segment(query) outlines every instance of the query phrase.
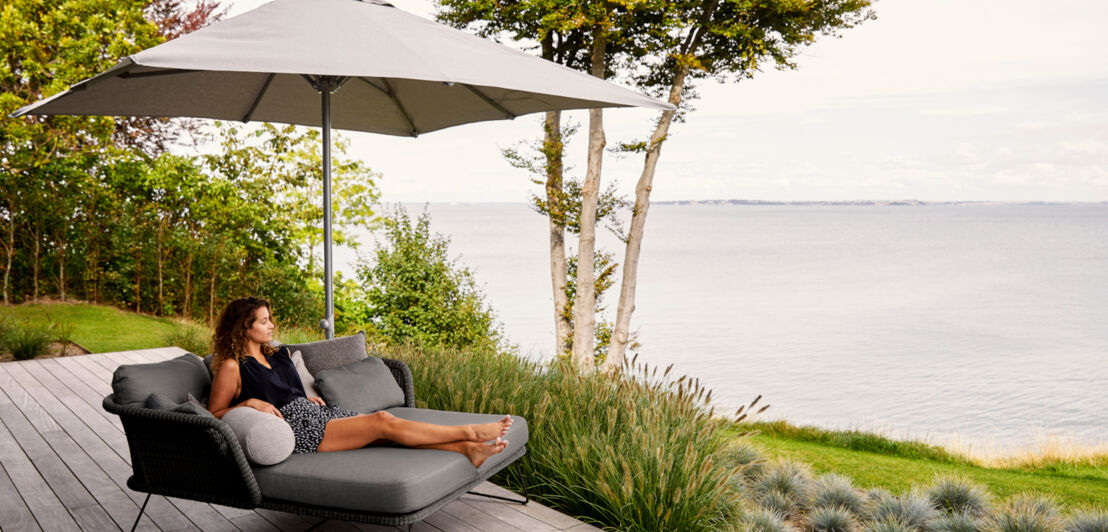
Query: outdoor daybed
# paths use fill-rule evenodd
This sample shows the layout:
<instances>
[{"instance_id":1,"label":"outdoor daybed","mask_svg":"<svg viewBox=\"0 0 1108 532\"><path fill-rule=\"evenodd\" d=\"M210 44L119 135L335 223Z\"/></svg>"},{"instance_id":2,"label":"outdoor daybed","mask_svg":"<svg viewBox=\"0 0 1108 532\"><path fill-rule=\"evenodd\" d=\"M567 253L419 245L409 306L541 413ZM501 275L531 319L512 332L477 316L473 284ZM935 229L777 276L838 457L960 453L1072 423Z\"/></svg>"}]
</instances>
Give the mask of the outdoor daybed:
<instances>
[{"instance_id":1,"label":"outdoor daybed","mask_svg":"<svg viewBox=\"0 0 1108 532\"><path fill-rule=\"evenodd\" d=\"M260 457L270 450L263 447L282 438L264 438L261 450L250 450L258 441L246 441L225 422L233 410L218 420L196 403L208 396L212 376L203 360L190 353L164 362L120 366L113 377L113 393L103 399L103 407L121 418L130 450L133 473L126 484L133 490L242 508L263 508L321 517L395 526L418 522L469 491L525 454L529 431L525 420L517 416L506 438L511 444L477 469L461 454L446 451L409 449L397 446L377 446L342 452L293 454L273 465L260 465L247 460L252 451ZM366 356L364 336L360 335L288 347L302 354L304 366L315 376L344 371L351 367L380 367L384 376L344 373L342 379L364 378L366 385L355 393L377 394L374 400L388 400L391 392L394 403L383 410L402 418L450 425L491 422L499 418L494 415L459 413L416 408L410 369L401 361ZM379 391L391 387L394 379L400 390ZM373 377L390 378L387 384ZM135 524L145 511L145 501ZM340 403L342 407L365 412Z\"/></svg>"}]
</instances>

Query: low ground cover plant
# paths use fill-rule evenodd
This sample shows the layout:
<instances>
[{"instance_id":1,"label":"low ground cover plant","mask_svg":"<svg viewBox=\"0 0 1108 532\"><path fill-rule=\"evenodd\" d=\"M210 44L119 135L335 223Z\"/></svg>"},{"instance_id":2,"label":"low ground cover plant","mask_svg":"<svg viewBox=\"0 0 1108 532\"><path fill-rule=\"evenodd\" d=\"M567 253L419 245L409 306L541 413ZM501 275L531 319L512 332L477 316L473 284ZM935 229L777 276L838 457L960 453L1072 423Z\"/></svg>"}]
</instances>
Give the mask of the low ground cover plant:
<instances>
[{"instance_id":1,"label":"low ground cover plant","mask_svg":"<svg viewBox=\"0 0 1108 532\"><path fill-rule=\"evenodd\" d=\"M0 353L10 353L15 360L28 360L47 354L54 343L64 350L72 340L72 327L64 323L51 320L41 321L21 320L5 315L0 320Z\"/></svg>"}]
</instances>

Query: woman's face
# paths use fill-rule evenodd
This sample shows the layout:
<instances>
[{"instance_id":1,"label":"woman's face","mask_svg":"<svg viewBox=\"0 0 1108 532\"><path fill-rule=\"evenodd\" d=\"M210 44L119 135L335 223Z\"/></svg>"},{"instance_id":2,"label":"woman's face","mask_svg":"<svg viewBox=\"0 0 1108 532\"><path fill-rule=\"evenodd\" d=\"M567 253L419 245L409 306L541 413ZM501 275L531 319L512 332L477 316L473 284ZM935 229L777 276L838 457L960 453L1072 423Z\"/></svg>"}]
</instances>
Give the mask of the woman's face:
<instances>
[{"instance_id":1,"label":"woman's face","mask_svg":"<svg viewBox=\"0 0 1108 532\"><path fill-rule=\"evenodd\" d=\"M260 344L267 343L272 340L275 326L271 319L270 313L268 308L263 306L256 309L252 326L247 330L246 335L249 342Z\"/></svg>"}]
</instances>

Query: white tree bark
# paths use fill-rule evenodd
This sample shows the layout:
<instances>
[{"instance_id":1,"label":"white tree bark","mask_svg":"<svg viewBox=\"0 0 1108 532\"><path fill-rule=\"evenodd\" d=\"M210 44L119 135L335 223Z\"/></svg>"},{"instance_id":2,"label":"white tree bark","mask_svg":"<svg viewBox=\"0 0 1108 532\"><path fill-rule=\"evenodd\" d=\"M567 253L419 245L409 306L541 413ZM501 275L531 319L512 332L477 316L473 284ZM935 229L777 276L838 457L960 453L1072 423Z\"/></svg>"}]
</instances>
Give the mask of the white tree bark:
<instances>
[{"instance_id":1,"label":"white tree bark","mask_svg":"<svg viewBox=\"0 0 1108 532\"><path fill-rule=\"evenodd\" d=\"M546 112L544 128L544 153L546 157L546 190L548 206L549 240L551 277L554 306L554 319L556 336L554 354L561 354L566 352L571 332L570 324L565 315L565 309L568 304L567 285L567 263L565 249L565 227L563 223L565 208L561 201L563 186L563 152L561 134L561 111Z\"/></svg>"},{"instance_id":2,"label":"white tree bark","mask_svg":"<svg viewBox=\"0 0 1108 532\"><path fill-rule=\"evenodd\" d=\"M596 223L596 212L599 195L603 152L606 143L603 127L603 110L592 108L589 112L589 141L586 176L582 189L582 198L577 269L576 290L574 305L573 362L580 371L591 371L594 367L595 306L596 300L593 266L595 251ZM591 60L591 75L603 79L605 71L604 59L606 46L603 30L598 29L594 38Z\"/></svg>"}]
</instances>

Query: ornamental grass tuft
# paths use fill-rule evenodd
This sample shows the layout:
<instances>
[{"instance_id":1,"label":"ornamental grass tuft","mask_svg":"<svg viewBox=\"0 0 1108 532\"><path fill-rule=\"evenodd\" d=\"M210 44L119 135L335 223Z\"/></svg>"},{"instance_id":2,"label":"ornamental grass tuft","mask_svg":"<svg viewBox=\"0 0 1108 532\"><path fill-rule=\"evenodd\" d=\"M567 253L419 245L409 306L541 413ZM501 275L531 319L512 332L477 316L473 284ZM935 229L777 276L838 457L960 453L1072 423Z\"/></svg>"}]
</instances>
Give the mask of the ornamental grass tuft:
<instances>
[{"instance_id":1,"label":"ornamental grass tuft","mask_svg":"<svg viewBox=\"0 0 1108 532\"><path fill-rule=\"evenodd\" d=\"M1108 532L1108 512L1102 511L1096 511L1077 514L1070 519L1065 528L1066 532Z\"/></svg>"},{"instance_id":2,"label":"ornamental grass tuft","mask_svg":"<svg viewBox=\"0 0 1108 532\"><path fill-rule=\"evenodd\" d=\"M747 532L791 532L792 530L785 522L785 515L780 513L764 509L756 509L746 513L740 521L741 529Z\"/></svg>"},{"instance_id":3,"label":"ornamental grass tuft","mask_svg":"<svg viewBox=\"0 0 1108 532\"><path fill-rule=\"evenodd\" d=\"M983 488L970 482L963 478L946 476L937 478L925 492L933 507L941 512L967 514L977 516L985 515L988 511L990 504L990 498L988 492Z\"/></svg>"},{"instance_id":4,"label":"ornamental grass tuft","mask_svg":"<svg viewBox=\"0 0 1108 532\"><path fill-rule=\"evenodd\" d=\"M741 439L737 439L724 448L721 454L722 459L727 463L731 464L740 469L742 474L737 480L751 481L761 475L764 470L767 461L763 453L750 443Z\"/></svg>"},{"instance_id":5,"label":"ornamental grass tuft","mask_svg":"<svg viewBox=\"0 0 1108 532\"><path fill-rule=\"evenodd\" d=\"M884 521L876 521L871 523L864 527L863 532L914 532L917 530L903 521L893 517L892 519Z\"/></svg>"},{"instance_id":6,"label":"ornamental grass tuft","mask_svg":"<svg viewBox=\"0 0 1108 532\"><path fill-rule=\"evenodd\" d=\"M1063 532L1064 523L1059 513L1057 505L1052 499L1040 496L1021 494L1013 497L1008 500L985 521L982 528L986 532Z\"/></svg>"},{"instance_id":7,"label":"ornamental grass tuft","mask_svg":"<svg viewBox=\"0 0 1108 532\"><path fill-rule=\"evenodd\" d=\"M982 528L978 518L973 515L958 513L950 513L939 516L928 524L928 532L981 532Z\"/></svg>"},{"instance_id":8,"label":"ornamental grass tuft","mask_svg":"<svg viewBox=\"0 0 1108 532\"><path fill-rule=\"evenodd\" d=\"M836 506L825 506L815 508L810 511L808 518L808 526L811 531L816 532L856 532L858 528L857 522L852 513L845 508Z\"/></svg>"},{"instance_id":9,"label":"ornamental grass tuft","mask_svg":"<svg viewBox=\"0 0 1108 532\"><path fill-rule=\"evenodd\" d=\"M869 494L868 517L874 522L898 522L913 530L924 530L930 520L939 515L932 507L930 501L923 496L915 492L910 493L897 497L883 490L874 490Z\"/></svg>"},{"instance_id":10,"label":"ornamental grass tuft","mask_svg":"<svg viewBox=\"0 0 1108 532\"><path fill-rule=\"evenodd\" d=\"M812 483L809 491L810 495L807 506L813 509L828 507L841 507L856 515L862 514L866 506L866 501L860 493L854 488L850 479L844 476L833 474L827 474L818 478Z\"/></svg>"},{"instance_id":11,"label":"ornamental grass tuft","mask_svg":"<svg viewBox=\"0 0 1108 532\"><path fill-rule=\"evenodd\" d=\"M210 353L211 341L211 332L208 328L195 324L178 322L174 324L174 328L163 337L166 344L179 347L198 356L203 357Z\"/></svg>"},{"instance_id":12,"label":"ornamental grass tuft","mask_svg":"<svg viewBox=\"0 0 1108 532\"><path fill-rule=\"evenodd\" d=\"M739 493L734 492L731 483L738 470L722 459L721 452L729 440L725 422L714 418L706 400L708 391L695 380L683 378L677 381L660 378L645 366L632 362L620 374L581 374L562 360L543 365L489 349L462 350L409 347L391 347L383 356L404 360L412 370L418 407L461 411L519 415L527 419L530 431L528 454L499 477L497 481L517 489L525 485L535 498L567 512L619 530L708 530L726 528L738 520Z\"/></svg>"},{"instance_id":13,"label":"ornamental grass tuft","mask_svg":"<svg viewBox=\"0 0 1108 532\"><path fill-rule=\"evenodd\" d=\"M63 343L69 343L71 336L71 328L59 324L52 321L41 323L3 320L6 322L0 329L1 338L0 345L17 360L29 360L47 353L51 343L57 338Z\"/></svg>"}]
</instances>

